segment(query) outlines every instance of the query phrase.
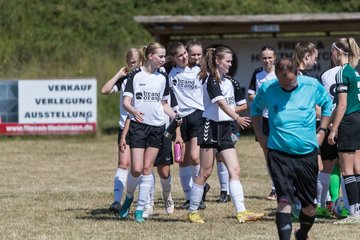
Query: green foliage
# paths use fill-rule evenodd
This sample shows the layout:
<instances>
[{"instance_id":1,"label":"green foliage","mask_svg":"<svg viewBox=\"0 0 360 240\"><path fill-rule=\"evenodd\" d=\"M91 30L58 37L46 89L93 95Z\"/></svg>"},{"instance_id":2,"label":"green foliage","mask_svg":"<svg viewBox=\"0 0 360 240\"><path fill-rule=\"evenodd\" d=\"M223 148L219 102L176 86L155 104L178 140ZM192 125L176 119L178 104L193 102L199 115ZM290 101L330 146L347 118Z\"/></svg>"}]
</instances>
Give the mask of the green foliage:
<instances>
[{"instance_id":1,"label":"green foliage","mask_svg":"<svg viewBox=\"0 0 360 240\"><path fill-rule=\"evenodd\" d=\"M356 0L341 1L333 0L257 0L228 0L224 1L212 0L185 0L181 1L175 0L75 0L0 0L0 70L1 78L52 78L93 76L97 78L99 91L104 83L113 76L118 69L125 64L125 53L129 48L147 44L153 40L149 33L132 19L136 15L222 15L253 14L331 12L349 12L360 11L360 2ZM117 126L118 116L118 96L105 97L99 95L99 123L101 128L107 126Z\"/></svg>"}]
</instances>

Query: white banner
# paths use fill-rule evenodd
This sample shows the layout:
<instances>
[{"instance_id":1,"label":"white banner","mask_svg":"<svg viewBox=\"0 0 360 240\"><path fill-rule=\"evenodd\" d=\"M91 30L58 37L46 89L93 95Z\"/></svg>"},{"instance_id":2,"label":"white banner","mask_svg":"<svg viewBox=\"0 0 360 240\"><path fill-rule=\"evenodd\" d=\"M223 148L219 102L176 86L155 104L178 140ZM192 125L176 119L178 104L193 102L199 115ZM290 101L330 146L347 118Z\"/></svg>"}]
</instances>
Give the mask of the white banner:
<instances>
[{"instance_id":1,"label":"white banner","mask_svg":"<svg viewBox=\"0 0 360 240\"><path fill-rule=\"evenodd\" d=\"M95 79L68 79L64 80L18 80L18 112L19 116L18 121L19 124L33 124L54 123L58 124L65 123L95 123L96 126L97 116L97 87Z\"/></svg>"}]
</instances>

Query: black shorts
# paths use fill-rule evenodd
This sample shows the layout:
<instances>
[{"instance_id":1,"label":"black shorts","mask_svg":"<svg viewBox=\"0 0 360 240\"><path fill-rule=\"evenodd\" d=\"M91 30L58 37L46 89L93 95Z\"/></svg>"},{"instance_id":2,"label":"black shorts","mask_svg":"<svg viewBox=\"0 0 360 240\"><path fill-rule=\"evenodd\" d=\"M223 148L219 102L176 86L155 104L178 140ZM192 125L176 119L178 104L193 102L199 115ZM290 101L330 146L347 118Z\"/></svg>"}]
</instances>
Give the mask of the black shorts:
<instances>
[{"instance_id":1,"label":"black shorts","mask_svg":"<svg viewBox=\"0 0 360 240\"><path fill-rule=\"evenodd\" d=\"M159 152L155 160L154 165L155 166L172 165L173 163L172 145L172 141L168 139L165 137L163 137L163 144L162 146L159 150Z\"/></svg>"},{"instance_id":2,"label":"black shorts","mask_svg":"<svg viewBox=\"0 0 360 240\"><path fill-rule=\"evenodd\" d=\"M234 144L231 138L232 131L231 127L232 121L216 122L209 119L204 119L204 123L201 128L200 132L198 136L198 145L202 148L216 148L218 152L220 152L227 149L234 148Z\"/></svg>"},{"instance_id":3,"label":"black shorts","mask_svg":"<svg viewBox=\"0 0 360 240\"><path fill-rule=\"evenodd\" d=\"M161 126L151 126L146 124L140 123L133 121L132 120L130 124L129 135L129 144L131 148L144 148L148 147L161 148L161 147L163 143L165 129L165 125Z\"/></svg>"},{"instance_id":4,"label":"black shorts","mask_svg":"<svg viewBox=\"0 0 360 240\"><path fill-rule=\"evenodd\" d=\"M191 139L198 136L200 130L203 124L203 116L202 118L203 111L199 110L197 110L192 113L182 118L182 123L180 127L181 133L182 139L183 137L184 142L188 142Z\"/></svg>"},{"instance_id":5,"label":"black shorts","mask_svg":"<svg viewBox=\"0 0 360 240\"><path fill-rule=\"evenodd\" d=\"M118 145L120 142L121 137L123 130L123 129L119 127L118 130ZM128 138L129 134L127 134L125 138L126 144L129 145L129 136Z\"/></svg>"},{"instance_id":6,"label":"black shorts","mask_svg":"<svg viewBox=\"0 0 360 240\"><path fill-rule=\"evenodd\" d=\"M262 131L265 136L269 136L269 123L268 118L264 117L262 117ZM255 141L258 141L257 137L255 135Z\"/></svg>"},{"instance_id":7,"label":"black shorts","mask_svg":"<svg viewBox=\"0 0 360 240\"><path fill-rule=\"evenodd\" d=\"M324 141L323 142L320 148L321 154L322 161L323 160L333 160L337 158L338 158L338 153L337 146L335 145L330 145L327 140L330 133L330 131L327 131L325 135Z\"/></svg>"},{"instance_id":8,"label":"black shorts","mask_svg":"<svg viewBox=\"0 0 360 240\"><path fill-rule=\"evenodd\" d=\"M316 149L310 153L303 155L295 155L271 149L269 149L268 156L268 164L271 175L276 191L278 202L287 202L290 204L294 203L294 196L298 197L303 207L308 207L311 203L314 207L316 205L317 183L318 166L317 157L317 149Z\"/></svg>"},{"instance_id":9,"label":"black shorts","mask_svg":"<svg viewBox=\"0 0 360 240\"><path fill-rule=\"evenodd\" d=\"M323 160L336 160L334 159L338 158L338 153L337 146L335 145L330 145L327 140L330 133L330 132L331 131L327 130L322 144L320 148L322 161ZM316 122L316 128L319 128L321 123L318 119Z\"/></svg>"},{"instance_id":10,"label":"black shorts","mask_svg":"<svg viewBox=\"0 0 360 240\"><path fill-rule=\"evenodd\" d=\"M357 112L344 116L339 126L338 133L337 145L339 153L340 152L353 152L360 149L360 112Z\"/></svg>"}]
</instances>

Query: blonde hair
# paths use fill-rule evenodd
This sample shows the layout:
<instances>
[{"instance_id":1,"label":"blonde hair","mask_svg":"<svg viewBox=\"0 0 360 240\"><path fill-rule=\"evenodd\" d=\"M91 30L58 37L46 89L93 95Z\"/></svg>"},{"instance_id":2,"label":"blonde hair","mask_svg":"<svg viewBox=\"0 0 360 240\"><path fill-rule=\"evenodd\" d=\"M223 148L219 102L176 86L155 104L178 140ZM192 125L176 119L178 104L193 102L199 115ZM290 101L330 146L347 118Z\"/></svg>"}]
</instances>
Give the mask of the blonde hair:
<instances>
[{"instance_id":1,"label":"blonde hair","mask_svg":"<svg viewBox=\"0 0 360 240\"><path fill-rule=\"evenodd\" d=\"M355 68L358 64L360 56L360 51L359 47L356 42L354 38L350 37L348 38L342 38L338 39L335 43L333 43L334 48L336 49L342 54L348 55L349 64L353 67Z\"/></svg>"},{"instance_id":2,"label":"blonde hair","mask_svg":"<svg viewBox=\"0 0 360 240\"><path fill-rule=\"evenodd\" d=\"M130 65L129 62L131 59L131 58L136 56L137 58L137 65L139 65L139 49L135 48L130 48L126 54L126 60L128 65Z\"/></svg>"},{"instance_id":3,"label":"blonde hair","mask_svg":"<svg viewBox=\"0 0 360 240\"><path fill-rule=\"evenodd\" d=\"M232 56L232 51L226 47L220 46L221 47L213 48L208 48L206 51L205 58L204 56L204 61L201 65L201 69L199 73L199 79L204 79L210 73L217 82L221 82L221 77L219 74L217 70L217 66L216 59L220 60L224 59L226 54L231 54Z\"/></svg>"},{"instance_id":4,"label":"blonde hair","mask_svg":"<svg viewBox=\"0 0 360 240\"><path fill-rule=\"evenodd\" d=\"M154 54L156 50L160 48L165 49L165 47L159 43L157 42L153 42L146 46L145 46L139 50L139 64L142 66L146 64L147 58L149 54Z\"/></svg>"}]
</instances>

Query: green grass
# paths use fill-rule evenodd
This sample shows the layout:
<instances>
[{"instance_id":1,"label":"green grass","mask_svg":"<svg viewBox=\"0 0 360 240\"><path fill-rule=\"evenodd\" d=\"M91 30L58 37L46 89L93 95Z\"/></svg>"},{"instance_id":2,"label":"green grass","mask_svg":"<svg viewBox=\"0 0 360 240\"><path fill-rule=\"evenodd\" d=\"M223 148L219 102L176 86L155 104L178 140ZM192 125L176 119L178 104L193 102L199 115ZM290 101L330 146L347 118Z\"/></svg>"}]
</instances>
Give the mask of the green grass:
<instances>
[{"instance_id":1,"label":"green grass","mask_svg":"<svg viewBox=\"0 0 360 240\"><path fill-rule=\"evenodd\" d=\"M112 199L113 178L117 164L116 135L105 136L100 135L92 138L84 138L58 137L54 139L48 138L13 138L1 139L0 144L1 153L0 158L0 239L155 239L278 239L274 219L275 202L266 201L265 197L269 192L270 186L261 149L252 136L245 136L236 144L241 167L241 179L245 194L245 204L249 210L266 212L265 220L253 223L237 224L235 217L235 211L232 203L222 204L215 203L220 192L215 168L209 181L211 188L208 194L207 209L201 212L206 222L203 226L184 222L187 211L176 208L174 214L166 215L161 197L159 178L157 176L155 216L142 224L135 223L131 215L130 220L120 221L106 211ZM310 236L316 239L358 239L358 233L353 226L334 226L331 219L314 224ZM172 193L177 207L184 200L178 176L178 164L173 164L172 169L173 188ZM298 223L294 223L294 228L298 227Z\"/></svg>"}]
</instances>

